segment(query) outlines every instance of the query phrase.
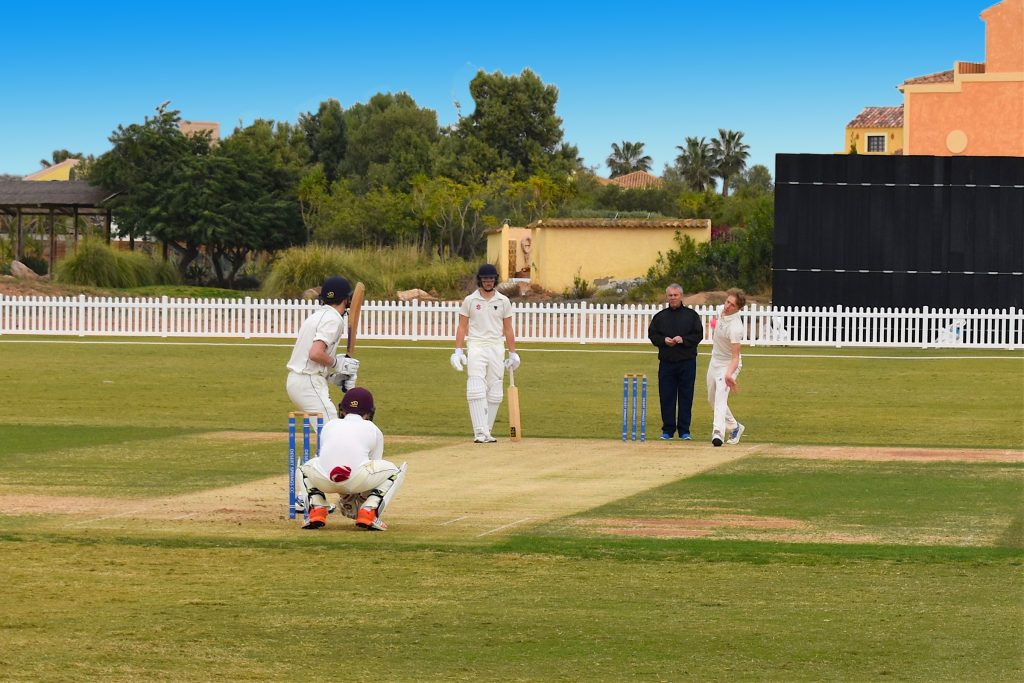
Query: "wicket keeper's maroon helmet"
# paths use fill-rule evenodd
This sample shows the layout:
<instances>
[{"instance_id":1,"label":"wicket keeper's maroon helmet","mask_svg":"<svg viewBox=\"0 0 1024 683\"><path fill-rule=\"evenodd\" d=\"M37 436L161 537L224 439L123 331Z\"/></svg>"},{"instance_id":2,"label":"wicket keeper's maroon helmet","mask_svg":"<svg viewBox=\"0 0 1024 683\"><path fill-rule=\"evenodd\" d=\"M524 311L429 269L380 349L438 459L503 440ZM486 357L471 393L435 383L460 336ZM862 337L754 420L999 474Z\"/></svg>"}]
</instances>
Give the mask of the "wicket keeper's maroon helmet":
<instances>
[{"instance_id":1,"label":"wicket keeper's maroon helmet","mask_svg":"<svg viewBox=\"0 0 1024 683\"><path fill-rule=\"evenodd\" d=\"M338 304L346 300L350 300L352 292L352 288L348 280L339 276L332 276L325 279L321 288L320 295L320 299L323 304Z\"/></svg>"},{"instance_id":2,"label":"wicket keeper's maroon helmet","mask_svg":"<svg viewBox=\"0 0 1024 683\"><path fill-rule=\"evenodd\" d=\"M347 414L358 414L372 419L375 412L375 406L373 397L370 391L362 387L354 387L346 392L338 406L340 412Z\"/></svg>"}]
</instances>

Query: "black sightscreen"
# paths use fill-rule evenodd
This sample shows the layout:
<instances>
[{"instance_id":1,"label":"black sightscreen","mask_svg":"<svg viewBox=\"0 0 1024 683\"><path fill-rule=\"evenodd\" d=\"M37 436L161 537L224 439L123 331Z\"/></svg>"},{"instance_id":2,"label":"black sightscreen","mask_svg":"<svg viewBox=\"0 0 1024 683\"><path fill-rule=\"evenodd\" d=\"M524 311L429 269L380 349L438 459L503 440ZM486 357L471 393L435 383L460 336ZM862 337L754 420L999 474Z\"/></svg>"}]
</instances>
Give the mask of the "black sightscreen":
<instances>
[{"instance_id":1,"label":"black sightscreen","mask_svg":"<svg viewBox=\"0 0 1024 683\"><path fill-rule=\"evenodd\" d=\"M807 306L975 308L1024 308L1024 158L778 154L776 158L775 225L773 275L773 304L781 306Z\"/></svg>"}]
</instances>

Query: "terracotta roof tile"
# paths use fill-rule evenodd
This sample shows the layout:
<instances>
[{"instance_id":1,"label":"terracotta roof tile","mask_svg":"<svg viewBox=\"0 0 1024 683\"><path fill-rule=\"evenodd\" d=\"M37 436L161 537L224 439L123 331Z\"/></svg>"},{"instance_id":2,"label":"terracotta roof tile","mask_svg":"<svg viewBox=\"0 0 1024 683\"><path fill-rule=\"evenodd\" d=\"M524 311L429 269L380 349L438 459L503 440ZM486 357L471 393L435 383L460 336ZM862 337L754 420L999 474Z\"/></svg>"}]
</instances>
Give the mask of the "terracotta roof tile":
<instances>
[{"instance_id":1,"label":"terracotta roof tile","mask_svg":"<svg viewBox=\"0 0 1024 683\"><path fill-rule=\"evenodd\" d=\"M898 106L880 107L867 107L850 122L847 126L849 128L901 128L903 125L903 105Z\"/></svg>"},{"instance_id":2,"label":"terracotta roof tile","mask_svg":"<svg viewBox=\"0 0 1024 683\"><path fill-rule=\"evenodd\" d=\"M905 80L902 85L909 85L934 83L953 82L954 78L953 69L923 76L913 78Z\"/></svg>"},{"instance_id":3,"label":"terracotta roof tile","mask_svg":"<svg viewBox=\"0 0 1024 683\"><path fill-rule=\"evenodd\" d=\"M625 175L610 179L608 183L620 186L626 189L645 189L653 187L660 187L664 181L660 178L644 171L635 171Z\"/></svg>"},{"instance_id":4,"label":"terracotta roof tile","mask_svg":"<svg viewBox=\"0 0 1024 683\"><path fill-rule=\"evenodd\" d=\"M596 218L555 218L535 221L526 227L533 228L541 227L574 228L701 228L710 227L710 219L618 219Z\"/></svg>"}]
</instances>

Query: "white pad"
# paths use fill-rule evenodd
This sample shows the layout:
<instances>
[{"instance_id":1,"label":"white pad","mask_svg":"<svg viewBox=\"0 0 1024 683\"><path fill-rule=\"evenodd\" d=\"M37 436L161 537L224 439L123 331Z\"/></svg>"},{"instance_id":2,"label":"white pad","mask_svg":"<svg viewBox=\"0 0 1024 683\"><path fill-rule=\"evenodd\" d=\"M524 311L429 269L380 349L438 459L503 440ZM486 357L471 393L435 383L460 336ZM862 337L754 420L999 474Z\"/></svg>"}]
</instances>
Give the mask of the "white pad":
<instances>
[{"instance_id":1,"label":"white pad","mask_svg":"<svg viewBox=\"0 0 1024 683\"><path fill-rule=\"evenodd\" d=\"M299 483L300 492L298 492L297 497L304 497L308 505L326 507L328 504L326 497L323 493L311 486L306 476L307 467L311 473L315 473L315 469L310 466L309 462L299 465L299 475L297 479ZM316 490L317 493L310 495L310 490Z\"/></svg>"},{"instance_id":2,"label":"white pad","mask_svg":"<svg viewBox=\"0 0 1024 683\"><path fill-rule=\"evenodd\" d=\"M487 398L490 403L496 403L500 404L503 399L503 382L500 380L494 382L487 387Z\"/></svg>"},{"instance_id":3,"label":"white pad","mask_svg":"<svg viewBox=\"0 0 1024 683\"><path fill-rule=\"evenodd\" d=\"M467 399L472 426L476 436L488 431L488 414L486 396L486 388L483 380L479 378L470 377L467 382Z\"/></svg>"},{"instance_id":4,"label":"white pad","mask_svg":"<svg viewBox=\"0 0 1024 683\"><path fill-rule=\"evenodd\" d=\"M466 395L468 400L483 399L487 396L487 388L483 379L484 378L473 377L469 377L467 381Z\"/></svg>"},{"instance_id":5,"label":"white pad","mask_svg":"<svg viewBox=\"0 0 1024 683\"><path fill-rule=\"evenodd\" d=\"M404 480L407 469L407 462L403 462L399 469L399 472L391 478L391 485L383 494L382 499L377 508L377 513L379 517L397 492Z\"/></svg>"},{"instance_id":6,"label":"white pad","mask_svg":"<svg viewBox=\"0 0 1024 683\"><path fill-rule=\"evenodd\" d=\"M488 401L488 417L489 431L493 434L493 427L499 410L502 402L492 402Z\"/></svg>"}]
</instances>

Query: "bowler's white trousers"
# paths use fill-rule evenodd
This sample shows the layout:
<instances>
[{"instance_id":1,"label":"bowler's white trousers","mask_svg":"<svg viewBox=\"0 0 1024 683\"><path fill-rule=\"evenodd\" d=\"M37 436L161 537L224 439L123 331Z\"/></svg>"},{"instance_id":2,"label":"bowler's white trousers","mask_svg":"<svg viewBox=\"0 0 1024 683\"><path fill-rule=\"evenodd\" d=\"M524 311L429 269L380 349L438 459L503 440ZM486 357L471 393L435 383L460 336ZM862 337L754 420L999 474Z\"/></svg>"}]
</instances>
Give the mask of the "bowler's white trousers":
<instances>
[{"instance_id":1,"label":"bowler's white trousers","mask_svg":"<svg viewBox=\"0 0 1024 683\"><path fill-rule=\"evenodd\" d=\"M729 431L735 429L738 423L727 404L730 390L725 381L727 371L732 360L724 361L712 359L707 370L707 384L708 400L712 407L714 412L712 433L718 432L724 440ZM735 380L742 368L740 363L731 377Z\"/></svg>"}]
</instances>

